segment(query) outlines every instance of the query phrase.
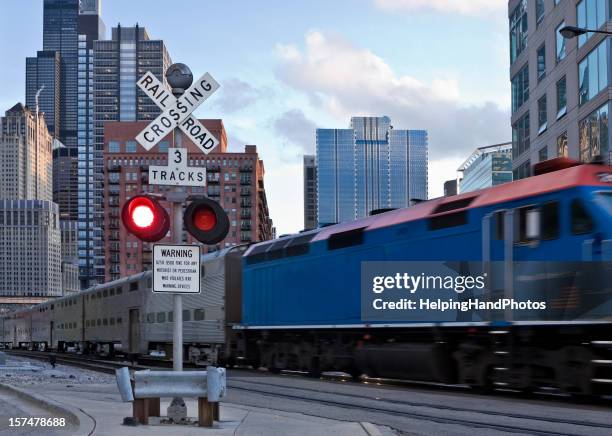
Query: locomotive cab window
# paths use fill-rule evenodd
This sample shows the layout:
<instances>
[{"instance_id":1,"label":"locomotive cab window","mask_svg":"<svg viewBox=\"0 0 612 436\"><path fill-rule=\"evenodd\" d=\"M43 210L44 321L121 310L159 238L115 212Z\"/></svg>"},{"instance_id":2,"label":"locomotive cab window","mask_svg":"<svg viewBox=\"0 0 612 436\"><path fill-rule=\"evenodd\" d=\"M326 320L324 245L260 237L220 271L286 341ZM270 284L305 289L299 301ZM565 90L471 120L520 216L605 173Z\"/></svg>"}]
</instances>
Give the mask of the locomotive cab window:
<instances>
[{"instance_id":1,"label":"locomotive cab window","mask_svg":"<svg viewBox=\"0 0 612 436\"><path fill-rule=\"evenodd\" d=\"M559 203L556 201L551 201L538 206L529 206L518 209L518 234L517 243L528 243L537 240L553 240L559 237L560 222L559 217Z\"/></svg>"},{"instance_id":2,"label":"locomotive cab window","mask_svg":"<svg viewBox=\"0 0 612 436\"><path fill-rule=\"evenodd\" d=\"M570 209L571 217L571 228L572 234L577 235L589 233L593 231L594 224L591 217L588 212L585 208L581 200L577 199L573 199L571 203Z\"/></svg>"},{"instance_id":3,"label":"locomotive cab window","mask_svg":"<svg viewBox=\"0 0 612 436\"><path fill-rule=\"evenodd\" d=\"M498 240L504 240L504 235L505 229L504 225L505 215L505 211L499 211L494 214L495 227L494 232L495 230L495 239Z\"/></svg>"},{"instance_id":4,"label":"locomotive cab window","mask_svg":"<svg viewBox=\"0 0 612 436\"><path fill-rule=\"evenodd\" d=\"M559 203L555 201L556 202L550 202L543 204L540 210L541 214L541 227L540 231L541 235L541 239L546 240L551 240L559 238Z\"/></svg>"},{"instance_id":5,"label":"locomotive cab window","mask_svg":"<svg viewBox=\"0 0 612 436\"><path fill-rule=\"evenodd\" d=\"M518 209L518 222L517 227L518 233L516 239L515 239L517 243L528 243L538 239L540 232L540 214L536 206L526 206Z\"/></svg>"}]
</instances>

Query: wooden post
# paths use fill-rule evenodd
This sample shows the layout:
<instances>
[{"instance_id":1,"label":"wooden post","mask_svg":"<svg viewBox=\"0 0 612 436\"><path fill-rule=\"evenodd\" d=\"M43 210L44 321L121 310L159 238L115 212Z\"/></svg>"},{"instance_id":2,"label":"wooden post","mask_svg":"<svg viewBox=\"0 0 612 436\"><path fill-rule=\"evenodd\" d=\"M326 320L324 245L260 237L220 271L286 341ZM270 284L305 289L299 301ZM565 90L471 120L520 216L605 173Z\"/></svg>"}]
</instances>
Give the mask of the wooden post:
<instances>
[{"instance_id":1,"label":"wooden post","mask_svg":"<svg viewBox=\"0 0 612 436\"><path fill-rule=\"evenodd\" d=\"M220 421L220 406L219 402L212 403L213 405L213 419L216 421Z\"/></svg>"},{"instance_id":2,"label":"wooden post","mask_svg":"<svg viewBox=\"0 0 612 436\"><path fill-rule=\"evenodd\" d=\"M148 405L148 416L159 417L160 417L160 398L151 398L147 400L149 401Z\"/></svg>"},{"instance_id":3,"label":"wooden post","mask_svg":"<svg viewBox=\"0 0 612 436\"><path fill-rule=\"evenodd\" d=\"M199 426L213 427L213 410L212 403L208 402L207 398L198 397L198 422Z\"/></svg>"},{"instance_id":4,"label":"wooden post","mask_svg":"<svg viewBox=\"0 0 612 436\"><path fill-rule=\"evenodd\" d=\"M149 404L148 399L134 399L133 404L133 417L139 422L144 425L148 425L148 415L149 417L148 408Z\"/></svg>"}]
</instances>

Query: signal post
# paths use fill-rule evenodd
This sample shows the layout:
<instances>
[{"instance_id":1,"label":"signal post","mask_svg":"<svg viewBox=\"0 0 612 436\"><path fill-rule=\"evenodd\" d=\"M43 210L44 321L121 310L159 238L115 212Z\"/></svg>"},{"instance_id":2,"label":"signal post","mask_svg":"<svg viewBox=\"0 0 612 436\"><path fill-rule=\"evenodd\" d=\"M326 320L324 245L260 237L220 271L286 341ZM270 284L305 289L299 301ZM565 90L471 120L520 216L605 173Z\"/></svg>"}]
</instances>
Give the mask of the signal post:
<instances>
[{"instance_id":1,"label":"signal post","mask_svg":"<svg viewBox=\"0 0 612 436\"><path fill-rule=\"evenodd\" d=\"M200 246L185 245L182 237L184 227L194 238L205 244L216 244L225 238L229 229L229 219L220 204L203 196L187 196L184 186L206 186L206 168L188 166L188 150L182 147L182 131L206 155L220 142L191 114L197 107L219 88L219 84L207 72L193 84L193 77L188 67L181 63L172 65L165 72L171 91L149 71L138 80L137 85L164 111L135 138L148 151L172 130L173 136L173 147L168 150L168 166L149 166L149 185L165 185L174 187L164 198L173 205L172 229L174 245L155 244L153 248L153 292L173 293L173 371L183 371L182 293L200 293ZM123 205L122 220L127 230L142 240L150 242L160 241L166 235L169 228L170 217L154 195L147 194L134 196ZM182 398L174 398L168 410L168 416L177 420L186 417L186 408ZM183 205L189 202L184 214Z\"/></svg>"}]
</instances>

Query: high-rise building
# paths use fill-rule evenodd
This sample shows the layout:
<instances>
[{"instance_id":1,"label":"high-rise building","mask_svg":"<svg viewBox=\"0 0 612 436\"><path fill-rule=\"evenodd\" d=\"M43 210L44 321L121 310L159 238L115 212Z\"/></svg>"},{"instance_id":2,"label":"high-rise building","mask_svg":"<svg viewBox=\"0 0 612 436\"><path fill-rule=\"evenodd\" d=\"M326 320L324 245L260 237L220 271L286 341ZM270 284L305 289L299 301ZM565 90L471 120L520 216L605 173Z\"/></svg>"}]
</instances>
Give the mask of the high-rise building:
<instances>
[{"instance_id":1,"label":"high-rise building","mask_svg":"<svg viewBox=\"0 0 612 436\"><path fill-rule=\"evenodd\" d=\"M99 223L96 227L94 215L95 210L100 207L101 197L94 200L94 192L99 192L102 174L95 175L94 168L100 168L101 152L96 152L94 130L94 42L105 38L106 28L100 17L100 2L95 0L81 1L78 30L78 144L77 167L78 176L77 183L78 196L77 209L77 214L80 238L79 247L84 255L81 259L86 267L80 266L80 276L87 267L87 261L94 257L87 258L87 253L93 253L92 246L95 240L101 243L101 229ZM83 289L89 285L88 280L83 280ZM76 257L78 264L80 256Z\"/></svg>"},{"instance_id":2,"label":"high-rise building","mask_svg":"<svg viewBox=\"0 0 612 436\"><path fill-rule=\"evenodd\" d=\"M428 147L426 130L397 130L392 127L390 118L385 117L352 117L349 129L316 129L317 203L318 224L322 226L327 224L353 220L367 216L374 210L407 207L415 202L427 199Z\"/></svg>"},{"instance_id":3,"label":"high-rise building","mask_svg":"<svg viewBox=\"0 0 612 436\"><path fill-rule=\"evenodd\" d=\"M32 304L45 297L62 295L61 254L58 205L52 202L52 137L48 131L43 114L29 109L21 104L15 104L0 120L0 158L3 162L0 166L0 302L4 309L19 304Z\"/></svg>"},{"instance_id":4,"label":"high-rise building","mask_svg":"<svg viewBox=\"0 0 612 436\"><path fill-rule=\"evenodd\" d=\"M69 149L77 146L77 93L78 85L77 78L78 44L78 32L79 0L44 0L43 7L43 50L59 53L61 70L60 75L60 104L61 120L59 138ZM76 192L75 185L72 189ZM28 95L25 100L28 101Z\"/></svg>"},{"instance_id":5,"label":"high-rise building","mask_svg":"<svg viewBox=\"0 0 612 436\"><path fill-rule=\"evenodd\" d=\"M62 296L61 249L58 206L51 201L37 200L16 200L0 199L0 300L3 304L32 303L41 301L37 299L31 300L26 297L51 297Z\"/></svg>"},{"instance_id":6,"label":"high-rise building","mask_svg":"<svg viewBox=\"0 0 612 436\"><path fill-rule=\"evenodd\" d=\"M601 34L587 33L576 38L564 39L559 30L568 25L591 29L609 30L612 23L611 3L603 0L582 0L578 1L510 0L508 4L510 49L510 76L512 93L511 118L513 141L513 162L514 180L531 175L530 168L535 163L559 156L566 156L583 161L588 161L599 155L610 162L612 148L608 124L610 97L610 39Z\"/></svg>"},{"instance_id":7,"label":"high-rise building","mask_svg":"<svg viewBox=\"0 0 612 436\"><path fill-rule=\"evenodd\" d=\"M452 196L457 195L457 180L455 179L450 179L452 180L445 181L443 187L444 197Z\"/></svg>"},{"instance_id":8,"label":"high-rise building","mask_svg":"<svg viewBox=\"0 0 612 436\"><path fill-rule=\"evenodd\" d=\"M137 194L146 193L166 194L172 187L148 184L148 170L150 165L167 165L168 149L174 144L171 133L150 150L145 150L136 142L135 137L149 123L142 122L107 122L104 131L104 197L105 277L107 281L149 269L151 265L151 244L142 241L127 232L121 222L121 208L126 200ZM207 187L186 187L187 191L193 194L201 194L219 202L228 214L230 225L228 236L216 246L203 246L203 252L213 251L238 244L272 239L272 223L269 214L264 186L264 166L254 145L246 145L243 153L227 153L227 136L221 120L199 120L221 142L211 153L204 155L195 144L182 135L182 147L189 149L188 166L206 166L207 172ZM188 243L197 242L185 231L182 239ZM162 205L173 215L172 204L162 201ZM164 238L161 242L170 242L172 238Z\"/></svg>"},{"instance_id":9,"label":"high-rise building","mask_svg":"<svg viewBox=\"0 0 612 436\"><path fill-rule=\"evenodd\" d=\"M40 111L44 113L49 132L55 137L59 138L61 123L60 96L60 80L61 72L60 57L58 51L38 51L36 57L30 57L26 58L26 106L33 108L38 107Z\"/></svg>"},{"instance_id":10,"label":"high-rise building","mask_svg":"<svg viewBox=\"0 0 612 436\"><path fill-rule=\"evenodd\" d=\"M62 262L61 268L62 276L62 288L64 295L80 291L80 286L78 274L78 223L74 221L60 221L61 244Z\"/></svg>"},{"instance_id":11,"label":"high-rise building","mask_svg":"<svg viewBox=\"0 0 612 436\"><path fill-rule=\"evenodd\" d=\"M105 123L113 121L124 121L153 120L160 112L158 106L145 95L136 85L137 79L149 70L161 81L167 85L164 73L171 63L170 57L163 41L150 39L145 28L137 25L133 27L118 26L112 29L112 39L94 41L93 49L93 152L90 148L79 156L79 176L82 181L79 192L79 259L81 287L103 282L105 278L104 224L103 203L103 156L105 129Z\"/></svg>"},{"instance_id":12,"label":"high-rise building","mask_svg":"<svg viewBox=\"0 0 612 436\"><path fill-rule=\"evenodd\" d=\"M84 212L79 210L79 188L94 184L87 171L93 163L93 40L104 38L105 28L100 16L100 0L43 0L43 51L39 51L36 57L26 59L26 103L31 107L35 107L38 98L40 110L45 112L49 128L54 137L61 141L63 147L54 148L53 154L54 164L54 200L59 206L61 221L80 221Z\"/></svg>"},{"instance_id":13,"label":"high-rise building","mask_svg":"<svg viewBox=\"0 0 612 436\"><path fill-rule=\"evenodd\" d=\"M305 155L303 158L303 176L304 214L304 229L313 229L317 227L317 195L316 156L312 155Z\"/></svg>"},{"instance_id":14,"label":"high-rise building","mask_svg":"<svg viewBox=\"0 0 612 436\"><path fill-rule=\"evenodd\" d=\"M0 167L0 199L36 199L48 201L52 201L52 138L48 131L47 126L42 113L38 113L18 103L6 112L4 117L0 117L0 159L2 163Z\"/></svg>"},{"instance_id":15,"label":"high-rise building","mask_svg":"<svg viewBox=\"0 0 612 436\"><path fill-rule=\"evenodd\" d=\"M459 186L459 192L464 193L486 188L513 181L512 164L512 143L501 143L477 148L464 162L458 169L461 174L462 179Z\"/></svg>"}]
</instances>

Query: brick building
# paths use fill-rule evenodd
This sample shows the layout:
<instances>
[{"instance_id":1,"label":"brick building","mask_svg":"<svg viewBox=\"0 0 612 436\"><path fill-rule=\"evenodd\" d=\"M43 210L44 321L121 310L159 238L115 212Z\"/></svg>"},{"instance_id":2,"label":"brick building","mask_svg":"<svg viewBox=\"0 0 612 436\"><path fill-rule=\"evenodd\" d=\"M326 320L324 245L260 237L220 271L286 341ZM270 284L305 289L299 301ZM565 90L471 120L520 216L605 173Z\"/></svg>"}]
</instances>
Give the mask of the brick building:
<instances>
[{"instance_id":1,"label":"brick building","mask_svg":"<svg viewBox=\"0 0 612 436\"><path fill-rule=\"evenodd\" d=\"M104 125L104 224L105 276L106 282L151 268L151 245L127 233L120 219L121 208L127 199L142 193L166 193L173 187L148 185L148 165L167 165L167 150L174 145L171 133L149 151L141 147L134 139L148 122L109 122ZM216 246L205 246L202 252L213 251L238 244L271 239L272 231L264 186L264 166L258 155L256 145L246 145L244 152L227 152L227 136L221 120L199 120L220 142L216 149L206 156L189 140L181 135L182 147L189 149L189 166L207 166L207 187L186 187L187 191L194 194L204 194L220 203L229 215L230 229L227 238ZM186 243L197 242L185 231L183 238ZM172 204L162 201L164 206L172 218ZM171 234L159 242L172 242Z\"/></svg>"}]
</instances>

